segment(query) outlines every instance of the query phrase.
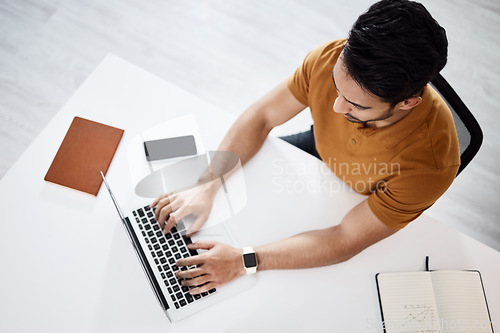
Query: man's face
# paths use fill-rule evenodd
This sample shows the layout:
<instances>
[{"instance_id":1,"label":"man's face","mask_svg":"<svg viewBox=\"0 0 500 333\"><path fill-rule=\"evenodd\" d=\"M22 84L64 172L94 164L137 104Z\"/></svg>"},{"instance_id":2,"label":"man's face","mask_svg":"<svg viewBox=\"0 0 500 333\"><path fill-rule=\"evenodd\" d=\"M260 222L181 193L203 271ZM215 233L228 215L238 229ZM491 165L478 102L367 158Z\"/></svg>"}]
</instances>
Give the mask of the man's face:
<instances>
[{"instance_id":1,"label":"man's face","mask_svg":"<svg viewBox=\"0 0 500 333\"><path fill-rule=\"evenodd\" d=\"M333 110L338 113L343 114L347 120L357 123L365 123L369 126L379 127L374 122L379 122L390 119L394 114L395 108L391 108L390 104L383 101L377 96L372 95L366 91L348 75L347 69L345 67L341 56L340 56L332 72L333 81L338 94L333 106Z\"/></svg>"}]
</instances>

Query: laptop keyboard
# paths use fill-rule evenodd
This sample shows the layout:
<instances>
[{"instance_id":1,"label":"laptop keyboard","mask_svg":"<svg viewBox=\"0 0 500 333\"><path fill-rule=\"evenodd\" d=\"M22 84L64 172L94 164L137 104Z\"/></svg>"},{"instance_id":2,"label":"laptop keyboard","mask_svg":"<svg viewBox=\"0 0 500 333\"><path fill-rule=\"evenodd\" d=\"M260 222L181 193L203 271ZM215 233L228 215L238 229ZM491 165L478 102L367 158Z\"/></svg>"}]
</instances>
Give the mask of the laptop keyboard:
<instances>
[{"instance_id":1,"label":"laptop keyboard","mask_svg":"<svg viewBox=\"0 0 500 333\"><path fill-rule=\"evenodd\" d=\"M175 273L180 270L189 270L197 266L179 267L175 263L182 258L197 255L197 252L188 249L187 245L192 243L190 238L185 236L185 227L181 220L173 227L169 233L165 234L156 220L155 221L153 210L148 206L132 211L137 223L152 255L157 268L160 272L161 276L175 307L178 309L203 298L215 292L215 288L203 293L196 295L189 294L189 290L195 287L188 287L180 285L182 280L175 277Z\"/></svg>"}]
</instances>

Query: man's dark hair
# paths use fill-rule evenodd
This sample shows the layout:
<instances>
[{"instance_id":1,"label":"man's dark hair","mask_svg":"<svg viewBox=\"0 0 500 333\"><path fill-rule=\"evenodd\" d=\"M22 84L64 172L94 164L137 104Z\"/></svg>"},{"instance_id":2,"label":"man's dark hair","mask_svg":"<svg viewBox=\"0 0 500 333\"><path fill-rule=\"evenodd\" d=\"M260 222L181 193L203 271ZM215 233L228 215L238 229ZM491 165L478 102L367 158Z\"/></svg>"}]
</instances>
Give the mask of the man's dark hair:
<instances>
[{"instance_id":1,"label":"man's dark hair","mask_svg":"<svg viewBox=\"0 0 500 333\"><path fill-rule=\"evenodd\" d=\"M401 0L383 0L374 4L363 14L356 21L350 31L346 45L343 52L343 60L349 74L362 88L394 106L399 102L418 94L441 70L447 62L447 48L448 44L445 30L438 24L422 4L413 1Z\"/></svg>"}]
</instances>

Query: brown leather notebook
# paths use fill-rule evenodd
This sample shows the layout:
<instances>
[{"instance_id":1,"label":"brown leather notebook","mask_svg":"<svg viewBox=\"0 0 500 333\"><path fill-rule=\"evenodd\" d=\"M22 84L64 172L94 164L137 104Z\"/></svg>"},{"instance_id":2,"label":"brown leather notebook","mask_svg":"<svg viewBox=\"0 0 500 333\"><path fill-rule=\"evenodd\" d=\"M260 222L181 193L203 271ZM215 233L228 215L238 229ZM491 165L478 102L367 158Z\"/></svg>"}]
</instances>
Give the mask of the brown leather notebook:
<instances>
[{"instance_id":1,"label":"brown leather notebook","mask_svg":"<svg viewBox=\"0 0 500 333\"><path fill-rule=\"evenodd\" d=\"M44 179L51 182L85 192L96 196L102 183L101 170L106 173L122 137L124 130L113 127L78 117L75 117Z\"/></svg>"}]
</instances>

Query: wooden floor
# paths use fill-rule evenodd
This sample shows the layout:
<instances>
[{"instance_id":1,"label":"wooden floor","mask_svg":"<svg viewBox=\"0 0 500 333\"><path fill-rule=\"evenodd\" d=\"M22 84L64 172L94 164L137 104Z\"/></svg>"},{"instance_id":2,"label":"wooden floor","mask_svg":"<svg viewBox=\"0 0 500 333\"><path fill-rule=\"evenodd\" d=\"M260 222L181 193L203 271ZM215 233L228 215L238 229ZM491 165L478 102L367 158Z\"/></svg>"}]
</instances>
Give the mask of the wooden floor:
<instances>
[{"instance_id":1,"label":"wooden floor","mask_svg":"<svg viewBox=\"0 0 500 333\"><path fill-rule=\"evenodd\" d=\"M18 158L107 53L113 53L236 115L240 114L247 106L289 75L301 62L308 51L329 40L345 37L353 21L371 4L372 0L335 1L327 0L304 1L296 0L218 0L184 1L162 0L0 0L0 177L6 174ZM447 30L449 41L449 63L442 73L476 116L483 129L485 138L481 151L443 197L428 212L435 217L500 250L500 179L498 170L500 163L500 3L496 0L424 0L424 5ZM285 133L307 128L311 118L305 113L273 133Z\"/></svg>"}]
</instances>

